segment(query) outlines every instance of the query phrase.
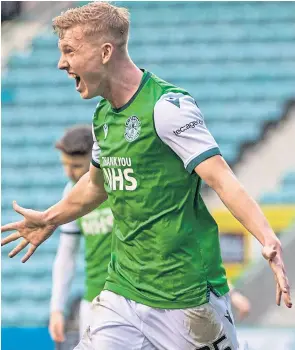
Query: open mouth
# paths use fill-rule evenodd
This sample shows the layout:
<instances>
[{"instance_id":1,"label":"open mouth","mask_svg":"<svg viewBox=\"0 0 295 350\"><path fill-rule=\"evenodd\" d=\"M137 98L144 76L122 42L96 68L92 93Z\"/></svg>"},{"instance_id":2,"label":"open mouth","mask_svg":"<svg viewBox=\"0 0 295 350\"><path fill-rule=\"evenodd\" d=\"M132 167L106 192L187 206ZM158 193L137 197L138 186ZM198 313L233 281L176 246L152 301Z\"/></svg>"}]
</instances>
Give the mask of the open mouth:
<instances>
[{"instance_id":1,"label":"open mouth","mask_svg":"<svg viewBox=\"0 0 295 350\"><path fill-rule=\"evenodd\" d=\"M76 76L75 80L76 84L76 89L78 90L80 85L80 81L81 81L79 76Z\"/></svg>"},{"instance_id":2,"label":"open mouth","mask_svg":"<svg viewBox=\"0 0 295 350\"><path fill-rule=\"evenodd\" d=\"M77 74L73 73L68 73L70 78L74 78L75 80L76 86L76 90L79 90L80 86L81 79Z\"/></svg>"}]
</instances>

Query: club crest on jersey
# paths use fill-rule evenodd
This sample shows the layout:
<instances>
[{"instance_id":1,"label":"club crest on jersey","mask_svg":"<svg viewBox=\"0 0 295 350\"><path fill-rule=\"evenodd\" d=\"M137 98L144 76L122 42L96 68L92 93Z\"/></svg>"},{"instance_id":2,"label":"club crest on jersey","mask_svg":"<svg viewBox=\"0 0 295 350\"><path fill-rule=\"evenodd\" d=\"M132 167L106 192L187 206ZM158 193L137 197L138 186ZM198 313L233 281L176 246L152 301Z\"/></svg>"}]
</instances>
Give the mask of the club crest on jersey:
<instances>
[{"instance_id":1,"label":"club crest on jersey","mask_svg":"<svg viewBox=\"0 0 295 350\"><path fill-rule=\"evenodd\" d=\"M124 135L125 139L129 142L131 142L137 139L140 134L141 128L141 123L137 116L131 116L126 120L125 127L125 131Z\"/></svg>"},{"instance_id":2,"label":"club crest on jersey","mask_svg":"<svg viewBox=\"0 0 295 350\"><path fill-rule=\"evenodd\" d=\"M108 125L106 124L103 125L104 135L104 139L106 139L108 132Z\"/></svg>"}]
</instances>

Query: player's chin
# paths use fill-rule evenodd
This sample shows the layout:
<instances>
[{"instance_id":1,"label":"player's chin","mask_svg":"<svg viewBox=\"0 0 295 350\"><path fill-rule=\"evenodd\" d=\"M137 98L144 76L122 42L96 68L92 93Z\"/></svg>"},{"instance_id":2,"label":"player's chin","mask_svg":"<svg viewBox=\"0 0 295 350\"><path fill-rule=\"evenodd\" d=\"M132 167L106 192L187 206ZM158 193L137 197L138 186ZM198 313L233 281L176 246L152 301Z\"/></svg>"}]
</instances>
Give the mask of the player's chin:
<instances>
[{"instance_id":1,"label":"player's chin","mask_svg":"<svg viewBox=\"0 0 295 350\"><path fill-rule=\"evenodd\" d=\"M82 89L84 90L79 91L80 95L83 99L89 99L89 97L88 90L86 89Z\"/></svg>"},{"instance_id":2,"label":"player's chin","mask_svg":"<svg viewBox=\"0 0 295 350\"><path fill-rule=\"evenodd\" d=\"M89 90L86 85L82 80L81 78L79 85L76 88L76 90L80 95L83 99L89 99Z\"/></svg>"},{"instance_id":3,"label":"player's chin","mask_svg":"<svg viewBox=\"0 0 295 350\"><path fill-rule=\"evenodd\" d=\"M90 91L86 88L81 91L80 92L80 96L84 99L90 99L96 96L95 94L91 93L91 91Z\"/></svg>"}]
</instances>

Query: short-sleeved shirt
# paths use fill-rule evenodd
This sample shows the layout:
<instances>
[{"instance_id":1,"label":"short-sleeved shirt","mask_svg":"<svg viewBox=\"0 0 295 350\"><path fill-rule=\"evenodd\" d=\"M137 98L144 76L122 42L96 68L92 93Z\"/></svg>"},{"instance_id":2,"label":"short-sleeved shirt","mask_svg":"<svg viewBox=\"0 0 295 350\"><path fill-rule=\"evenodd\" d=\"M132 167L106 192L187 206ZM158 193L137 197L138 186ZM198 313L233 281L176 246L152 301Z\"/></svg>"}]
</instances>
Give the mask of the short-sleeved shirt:
<instances>
[{"instance_id":1,"label":"short-sleeved shirt","mask_svg":"<svg viewBox=\"0 0 295 350\"><path fill-rule=\"evenodd\" d=\"M92 164L101 168L104 174L105 188L114 217L114 223L111 260L105 288L137 302L156 308L183 308L197 306L208 302L210 290L219 296L229 291L221 257L217 225L207 209L200 194L201 179L194 170L197 165L211 157L221 155L219 148L206 126L204 118L194 98L186 91L160 79L152 73L143 70L143 78L138 90L129 102L121 108L115 109L104 99L98 104L93 121L94 142Z\"/></svg>"}]
</instances>

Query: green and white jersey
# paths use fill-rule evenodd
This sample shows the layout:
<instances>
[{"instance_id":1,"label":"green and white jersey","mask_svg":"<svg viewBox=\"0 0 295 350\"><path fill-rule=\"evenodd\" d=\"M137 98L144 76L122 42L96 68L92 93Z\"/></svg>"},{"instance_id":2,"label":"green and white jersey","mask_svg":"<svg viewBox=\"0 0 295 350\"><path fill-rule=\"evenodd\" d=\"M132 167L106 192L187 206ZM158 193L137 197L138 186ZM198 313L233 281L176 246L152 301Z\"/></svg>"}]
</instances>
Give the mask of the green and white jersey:
<instances>
[{"instance_id":1,"label":"green and white jersey","mask_svg":"<svg viewBox=\"0 0 295 350\"><path fill-rule=\"evenodd\" d=\"M96 209L79 219L61 226L61 230L63 233L76 234L83 234L85 241L85 282L86 286L84 299L91 302L102 290L106 281L108 266L111 256L111 235L113 224L113 216L107 201L106 201ZM65 195L70 191L74 184L68 183L63 194Z\"/></svg>"},{"instance_id":2,"label":"green and white jersey","mask_svg":"<svg viewBox=\"0 0 295 350\"><path fill-rule=\"evenodd\" d=\"M194 100L187 92L164 81L145 70L141 84L137 92L128 103L119 109L115 109L104 99L98 104L93 121L93 130L95 138L92 163L103 170L105 186L114 218L114 222L111 261L105 288L137 302L156 308L184 308L197 306L208 302L210 289L219 296L225 294L229 290L221 257L217 225L209 213L200 195L201 178L193 171L195 167L207 158L221 154L214 139L207 129L202 115Z\"/></svg>"}]
</instances>

